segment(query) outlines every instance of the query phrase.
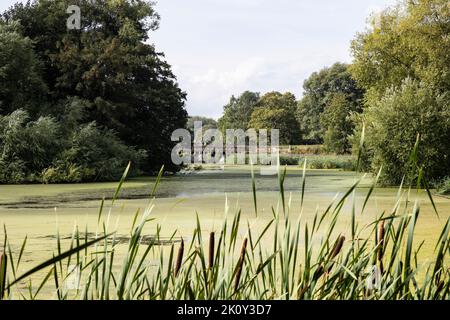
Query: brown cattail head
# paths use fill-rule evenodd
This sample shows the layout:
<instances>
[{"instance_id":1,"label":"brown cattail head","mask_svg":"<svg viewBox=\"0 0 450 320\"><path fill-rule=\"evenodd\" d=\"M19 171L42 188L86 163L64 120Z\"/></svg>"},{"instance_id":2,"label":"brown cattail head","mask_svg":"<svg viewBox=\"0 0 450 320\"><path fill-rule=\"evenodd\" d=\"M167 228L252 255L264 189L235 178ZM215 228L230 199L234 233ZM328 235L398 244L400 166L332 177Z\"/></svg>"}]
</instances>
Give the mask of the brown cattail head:
<instances>
[{"instance_id":1,"label":"brown cattail head","mask_svg":"<svg viewBox=\"0 0 450 320\"><path fill-rule=\"evenodd\" d=\"M321 264L316 270L314 273L313 278L314 281L317 281L324 273L324 268Z\"/></svg>"},{"instance_id":2,"label":"brown cattail head","mask_svg":"<svg viewBox=\"0 0 450 320\"><path fill-rule=\"evenodd\" d=\"M344 236L340 236L336 241L335 243L332 251L330 257L332 259L336 257L338 255L342 248L345 240L345 238Z\"/></svg>"},{"instance_id":3,"label":"brown cattail head","mask_svg":"<svg viewBox=\"0 0 450 320\"><path fill-rule=\"evenodd\" d=\"M175 277L177 276L181 267L184 251L184 242L182 238L181 240L180 246L179 248L176 262L175 267L174 273Z\"/></svg>"},{"instance_id":4,"label":"brown cattail head","mask_svg":"<svg viewBox=\"0 0 450 320\"><path fill-rule=\"evenodd\" d=\"M384 221L380 224L379 228L378 237L378 253L377 258L380 263L382 262L382 260L384 252L384 242L385 234Z\"/></svg>"},{"instance_id":5,"label":"brown cattail head","mask_svg":"<svg viewBox=\"0 0 450 320\"><path fill-rule=\"evenodd\" d=\"M245 260L245 256L247 244L248 239L246 237L242 245L240 256L237 267L236 271L236 275L235 282L234 290L236 293L239 287L240 279L244 262Z\"/></svg>"},{"instance_id":6,"label":"brown cattail head","mask_svg":"<svg viewBox=\"0 0 450 320\"><path fill-rule=\"evenodd\" d=\"M444 286L444 281L440 281L435 292L435 296L434 299L436 299L439 294L442 290Z\"/></svg>"},{"instance_id":7,"label":"brown cattail head","mask_svg":"<svg viewBox=\"0 0 450 320\"><path fill-rule=\"evenodd\" d=\"M303 286L299 288L297 296L298 300L302 300L305 294L308 289L308 286L307 285L303 285Z\"/></svg>"},{"instance_id":8,"label":"brown cattail head","mask_svg":"<svg viewBox=\"0 0 450 320\"><path fill-rule=\"evenodd\" d=\"M213 232L210 233L209 244L209 268L212 269L214 265L214 259L215 241L215 233Z\"/></svg>"}]
</instances>

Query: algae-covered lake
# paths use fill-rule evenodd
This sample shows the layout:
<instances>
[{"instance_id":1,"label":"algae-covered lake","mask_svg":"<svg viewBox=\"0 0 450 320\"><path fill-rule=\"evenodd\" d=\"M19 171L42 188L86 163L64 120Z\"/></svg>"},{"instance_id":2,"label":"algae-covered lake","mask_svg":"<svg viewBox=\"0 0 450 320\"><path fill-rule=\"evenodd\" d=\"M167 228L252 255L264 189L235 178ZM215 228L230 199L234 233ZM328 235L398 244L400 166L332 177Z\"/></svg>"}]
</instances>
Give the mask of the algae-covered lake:
<instances>
[{"instance_id":1,"label":"algae-covered lake","mask_svg":"<svg viewBox=\"0 0 450 320\"><path fill-rule=\"evenodd\" d=\"M109 222L110 228L117 229L118 233L126 239L135 214L138 209L144 209L148 204L156 177L129 178L124 184L119 199L112 207L110 202L118 183L59 184L55 185L0 185L0 223L5 225L13 251L19 251L23 238L28 237L26 248L20 270L25 271L44 259L51 257L56 248L55 236L57 231L67 243L76 225L81 231L96 232L101 198L105 198L104 215L112 208ZM206 234L219 228L224 216L225 200L233 213L235 208L242 209L242 218L248 221L252 228L261 228L273 217L272 208L279 206L279 186L277 176L262 176L255 170L258 210L256 218L253 202L252 184L250 168L244 166L196 171L186 174L163 177L158 187L152 216L155 220L150 223L145 231L146 235L155 235L157 224L161 225L161 236L169 237L176 231L176 235L188 241L196 223L196 213L200 216L203 230ZM370 223L384 211L389 212L395 204L398 188L375 188L364 212L360 214L362 204L373 180L370 175L362 176L355 173L333 170L307 170L306 175L306 183L303 216L304 221L312 219L315 213L323 211L331 202L335 196L340 197L360 178L363 178L355 193L357 220L361 225ZM416 242L426 240L421 251L424 258L430 257L436 241L450 213L450 199L435 195L434 200L440 216L437 217L425 191L410 190L411 201L418 199L421 209L416 232ZM302 170L294 166L288 167L284 186L287 201L290 201L290 215L299 215L300 209ZM347 202L336 227L344 234L349 232L352 201ZM246 229L241 229L241 237L245 236ZM2 239L4 235L3 227L0 232Z\"/></svg>"}]
</instances>

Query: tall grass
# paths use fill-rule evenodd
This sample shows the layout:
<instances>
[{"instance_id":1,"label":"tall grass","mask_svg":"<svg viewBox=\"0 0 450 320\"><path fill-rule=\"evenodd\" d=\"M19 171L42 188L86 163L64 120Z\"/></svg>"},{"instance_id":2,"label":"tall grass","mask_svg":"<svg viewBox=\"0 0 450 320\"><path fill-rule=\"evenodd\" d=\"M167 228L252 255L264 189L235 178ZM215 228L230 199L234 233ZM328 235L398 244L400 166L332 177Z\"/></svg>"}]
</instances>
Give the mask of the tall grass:
<instances>
[{"instance_id":1,"label":"tall grass","mask_svg":"<svg viewBox=\"0 0 450 320\"><path fill-rule=\"evenodd\" d=\"M25 239L19 252L12 250L5 231L0 267L0 299L36 299L41 297L42 288L51 286L56 299L326 299L450 299L450 273L448 263L450 251L450 219L443 225L431 263L425 264L417 260L422 244L414 242L415 230L420 213L419 204L408 199L413 187L400 186L394 207L367 225L359 225L355 219L356 211L354 192L359 184L359 180L343 195L334 199L325 210L316 212L311 222L303 218L305 189L307 185L306 173L307 163L303 163L303 178L299 181L300 207L293 207L291 198L286 195L283 187L286 169L279 169L280 201L272 210L272 217L260 230L251 224L258 218L257 193L252 173L252 178L255 218L244 220L240 209L232 210L226 200L221 227L204 239L203 229L198 215L192 237L172 242L168 250L161 249L161 226L157 227L156 236L149 241L143 233L145 225L153 222L151 217L154 206L154 195L163 170L159 174L148 205L143 212L137 211L134 217L124 260L118 260L116 253L121 245L116 233L109 230L110 211L105 213L103 201L99 212L98 225L94 239L87 239L87 229L83 236L76 228L73 234L70 247L63 252L60 235L56 236L57 248L54 256L21 275L18 272L27 241ZM335 227L345 211L345 203L351 203L352 224L345 233ZM64 284L74 271L79 272L81 287L68 290ZM368 190L361 213L363 213L377 182L375 177L372 187ZM120 182L112 202L116 201L129 168L127 168ZM37 272L41 276L39 283L32 283L28 278ZM153 267L146 262L157 259L157 266ZM176 240L173 232L171 240Z\"/></svg>"}]
</instances>

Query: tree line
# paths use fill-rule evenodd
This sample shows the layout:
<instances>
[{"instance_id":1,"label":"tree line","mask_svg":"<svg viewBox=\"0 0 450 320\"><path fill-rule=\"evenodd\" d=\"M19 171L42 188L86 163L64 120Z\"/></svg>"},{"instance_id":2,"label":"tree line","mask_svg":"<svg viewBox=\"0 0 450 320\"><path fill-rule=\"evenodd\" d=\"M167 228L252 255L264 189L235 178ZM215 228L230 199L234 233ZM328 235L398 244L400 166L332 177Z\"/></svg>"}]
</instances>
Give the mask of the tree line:
<instances>
[{"instance_id":1,"label":"tree line","mask_svg":"<svg viewBox=\"0 0 450 320\"><path fill-rule=\"evenodd\" d=\"M187 114L185 108L185 94L179 87L170 66L164 59L164 55L149 43L149 34L158 28L159 18L152 3L147 1L105 0L35 0L16 4L1 14L0 19L0 182L7 183L38 182L69 182L111 180L119 178L129 160L133 162L134 174L155 172L163 163L170 171L171 131L185 125ZM80 29L69 30L65 24L69 16L66 12L69 5L78 5L81 9Z\"/></svg>"},{"instance_id":2,"label":"tree line","mask_svg":"<svg viewBox=\"0 0 450 320\"><path fill-rule=\"evenodd\" d=\"M292 93L271 92L261 95L255 92L246 91L238 96L232 96L228 104L224 106L223 114L218 123L218 127L224 130L230 128L280 129L280 144L323 144L326 151L338 154L359 152L362 131L365 130L362 166L367 171L377 172L383 166L381 181L386 184L399 184L412 166L432 181L437 182L450 176L450 7L447 0L414 0L400 3L370 17L370 27L365 31L357 34L350 46L354 61L350 64L337 63L312 74L303 84L303 96L298 102ZM411 160L411 152L418 142L418 154ZM417 176L406 178L420 180Z\"/></svg>"},{"instance_id":3,"label":"tree line","mask_svg":"<svg viewBox=\"0 0 450 320\"><path fill-rule=\"evenodd\" d=\"M0 183L101 181L117 179L128 161L133 161L134 174L155 172L164 164L167 170L176 170L169 157L174 144L170 139L172 130L186 126L185 94L180 88L163 54L150 44L150 34L159 27L159 18L152 3L142 0L131 1L121 0L35 0L15 5L0 15ZM447 0L404 1L373 16L368 29L357 34L351 45L353 60L351 64L338 63L313 73L303 84L303 96L299 100L291 93L269 92L264 94L248 91L230 98L218 123L209 120L208 125L223 129L281 129L280 142L284 144L323 144L326 151L338 154L359 152L361 132L365 129L363 164L365 170L375 172L383 166L382 181L389 184L400 183L406 170L413 165L420 168L426 176L436 181L450 176L450 69L450 9ZM81 29L67 29L67 6L76 4L82 8ZM419 142L419 151L413 160L409 154Z\"/></svg>"},{"instance_id":4,"label":"tree line","mask_svg":"<svg viewBox=\"0 0 450 320\"><path fill-rule=\"evenodd\" d=\"M228 104L224 106L224 112L218 123L218 127L224 130L231 128L241 129L245 130L250 128L259 129L266 129L276 128L280 130L280 144L324 144L327 151L339 154L348 153L351 149L348 137L353 131L354 126L349 117L354 113L361 112L364 90L358 87L351 75L347 64L337 63L312 74L303 84L304 93L303 98L297 101L295 95L289 92L283 93L274 91L262 95L256 92L246 91L237 97L232 96Z\"/></svg>"}]
</instances>

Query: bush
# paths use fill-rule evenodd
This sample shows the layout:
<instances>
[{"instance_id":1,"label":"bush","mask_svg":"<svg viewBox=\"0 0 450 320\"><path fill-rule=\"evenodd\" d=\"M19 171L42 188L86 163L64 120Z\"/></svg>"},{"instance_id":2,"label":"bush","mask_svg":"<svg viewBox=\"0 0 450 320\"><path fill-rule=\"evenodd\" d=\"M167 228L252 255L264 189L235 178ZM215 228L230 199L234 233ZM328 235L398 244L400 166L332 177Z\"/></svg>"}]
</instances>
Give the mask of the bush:
<instances>
[{"instance_id":1,"label":"bush","mask_svg":"<svg viewBox=\"0 0 450 320\"><path fill-rule=\"evenodd\" d=\"M4 183L17 184L23 182L26 176L24 162L16 158L12 161L6 161L0 157L0 183Z\"/></svg>"},{"instance_id":2,"label":"bush","mask_svg":"<svg viewBox=\"0 0 450 320\"><path fill-rule=\"evenodd\" d=\"M83 181L83 177L89 176L93 172L89 172L89 174L86 174L85 170L73 164L70 164L67 166L62 165L54 167L50 167L44 170L41 175L40 180L44 183L75 183Z\"/></svg>"},{"instance_id":3,"label":"bush","mask_svg":"<svg viewBox=\"0 0 450 320\"><path fill-rule=\"evenodd\" d=\"M324 152L323 147L322 145L294 145L289 147L291 147L291 152L294 154L315 154L313 155L321 154Z\"/></svg>"},{"instance_id":4,"label":"bush","mask_svg":"<svg viewBox=\"0 0 450 320\"><path fill-rule=\"evenodd\" d=\"M295 156L287 155L280 155L279 160L280 161L280 165L298 165L299 163L299 157Z\"/></svg>"},{"instance_id":5,"label":"bush","mask_svg":"<svg viewBox=\"0 0 450 320\"><path fill-rule=\"evenodd\" d=\"M354 171L356 168L356 163L355 158L351 156L341 155L333 156L335 155L323 155L319 156L312 156L304 157L300 158L300 164L301 166L306 158L307 162L307 169L341 169L347 171Z\"/></svg>"},{"instance_id":6,"label":"bush","mask_svg":"<svg viewBox=\"0 0 450 320\"><path fill-rule=\"evenodd\" d=\"M95 123L79 126L74 125L70 132L63 133L60 123L51 117L40 117L34 121L30 121L28 113L23 110L17 110L9 115L0 117L0 183L69 183L85 181L101 181L119 179L124 168L130 160L134 163L134 168L139 168L146 156L144 152L125 145L116 135L113 131L99 128ZM138 174L139 170L135 169L130 174Z\"/></svg>"},{"instance_id":7,"label":"bush","mask_svg":"<svg viewBox=\"0 0 450 320\"><path fill-rule=\"evenodd\" d=\"M59 172L65 172L66 177L71 174L75 178L81 175L81 180L86 181L101 181L119 179L123 172L123 169L129 161L133 162L134 167L139 168L141 163L145 158L145 152L141 150L136 150L123 144L113 131L100 128L93 122L79 128L73 135L70 148L63 153L60 161L58 161L57 167ZM132 174L139 173L138 169L135 169Z\"/></svg>"},{"instance_id":8,"label":"bush","mask_svg":"<svg viewBox=\"0 0 450 320\"><path fill-rule=\"evenodd\" d=\"M16 183L25 182L28 176L34 173L42 171L49 165L62 149L62 144L59 132L59 124L51 117L40 117L35 121L30 121L28 113L23 110L17 110L6 116L0 116L0 181L3 183Z\"/></svg>"},{"instance_id":9,"label":"bush","mask_svg":"<svg viewBox=\"0 0 450 320\"><path fill-rule=\"evenodd\" d=\"M366 148L370 156L371 169L375 172L382 166L383 173L380 181L386 184L398 184L402 179L405 172L409 172L409 158L418 136L420 136L417 164L424 172L429 180L438 180L450 174L450 97L436 94L433 90L419 83L406 79L400 88L392 88L380 99L375 95L369 97L364 114L366 125Z\"/></svg>"}]
</instances>

